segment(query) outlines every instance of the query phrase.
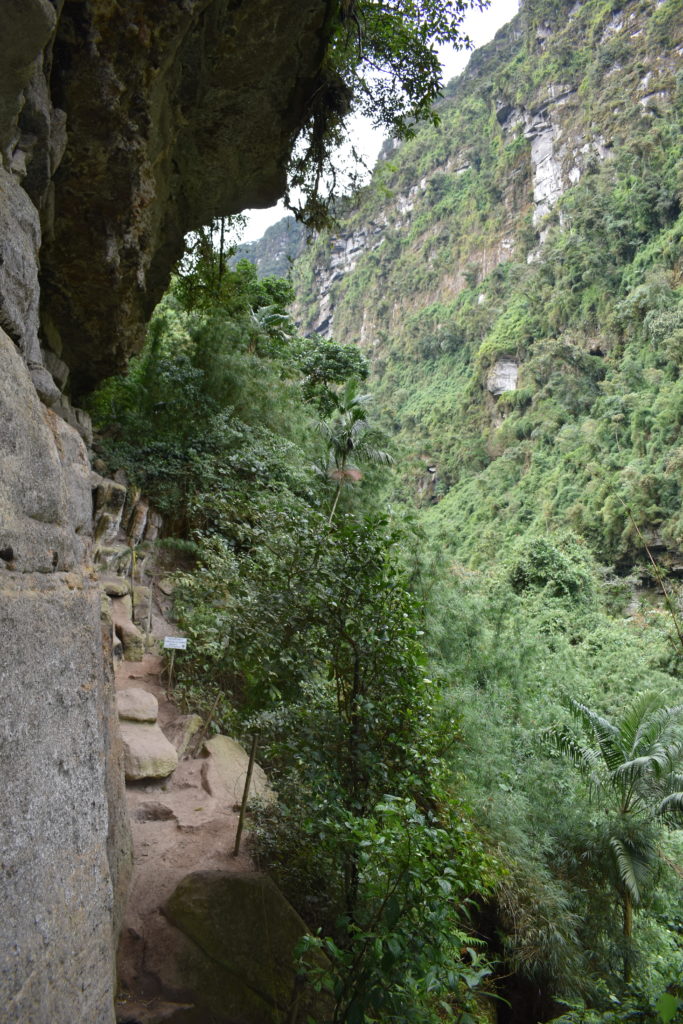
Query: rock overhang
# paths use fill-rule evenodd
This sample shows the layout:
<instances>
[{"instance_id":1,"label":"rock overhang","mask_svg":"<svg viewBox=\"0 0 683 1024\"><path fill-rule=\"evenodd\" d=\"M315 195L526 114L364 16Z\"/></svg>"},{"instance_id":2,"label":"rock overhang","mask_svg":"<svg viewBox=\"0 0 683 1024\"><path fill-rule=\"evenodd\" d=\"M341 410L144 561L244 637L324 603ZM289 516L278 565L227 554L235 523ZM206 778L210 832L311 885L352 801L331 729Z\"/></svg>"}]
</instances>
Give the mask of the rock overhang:
<instances>
[{"instance_id":1,"label":"rock overhang","mask_svg":"<svg viewBox=\"0 0 683 1024\"><path fill-rule=\"evenodd\" d=\"M147 319L166 286L187 232L218 217L273 204L285 191L287 167L295 137L306 120L328 41L330 4L324 0L253 0L248 4L225 0L141 0L124 6L111 0L66 0L57 26L50 80L53 104L67 113L68 145L54 180L54 215L41 252L41 309L44 331L70 368L72 393L78 397L106 376L123 369L128 357L141 347Z\"/></svg>"}]
</instances>

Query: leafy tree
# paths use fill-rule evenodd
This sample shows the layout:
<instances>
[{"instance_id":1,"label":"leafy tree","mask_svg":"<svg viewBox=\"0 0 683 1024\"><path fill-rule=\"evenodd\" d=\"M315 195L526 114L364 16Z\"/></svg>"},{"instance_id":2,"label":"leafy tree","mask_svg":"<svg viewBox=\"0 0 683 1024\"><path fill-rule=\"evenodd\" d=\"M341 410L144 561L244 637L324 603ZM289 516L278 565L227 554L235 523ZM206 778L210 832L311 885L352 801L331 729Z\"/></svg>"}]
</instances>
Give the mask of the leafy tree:
<instances>
[{"instance_id":1,"label":"leafy tree","mask_svg":"<svg viewBox=\"0 0 683 1024\"><path fill-rule=\"evenodd\" d=\"M549 741L579 772L589 786L592 801L599 802L605 815L603 825L595 836L590 855L599 859L622 906L624 941L624 980L628 982L631 976L631 946L634 908L638 906L659 862L659 838L664 820L672 823L683 808L683 733L681 727L683 705L666 706L659 695L649 694L640 698L614 722L577 701L569 700L568 708L585 733L582 741L567 729L558 728L547 733Z\"/></svg>"},{"instance_id":2,"label":"leafy tree","mask_svg":"<svg viewBox=\"0 0 683 1024\"><path fill-rule=\"evenodd\" d=\"M216 222L191 235L187 250L177 269L177 275L172 287L172 292L178 304L188 312L200 312L232 318L258 311L265 306L277 306L277 312L283 314L285 306L293 300L292 286L286 278L276 277L259 278L255 265L246 259L241 260L232 268L228 263L228 257L234 247L227 249L223 255L215 248Z\"/></svg>"},{"instance_id":3,"label":"leafy tree","mask_svg":"<svg viewBox=\"0 0 683 1024\"><path fill-rule=\"evenodd\" d=\"M328 523L333 520L344 485L361 478L362 473L356 464L390 465L393 461L391 455L379 446L383 439L381 433L369 425L367 417L368 394L360 394L357 381L351 379L347 383L342 394L337 401L337 408L331 420L320 422L320 431L326 444L326 472L337 483Z\"/></svg>"},{"instance_id":4,"label":"leafy tree","mask_svg":"<svg viewBox=\"0 0 683 1024\"><path fill-rule=\"evenodd\" d=\"M439 1021L438 1000L450 1000L464 1010L467 995L489 972L464 934L469 900L485 891L494 867L454 802L441 800L439 748L445 736L437 726L433 707L439 696L433 683L424 676L424 654L420 640L418 605L407 587L407 575L396 556L398 538L385 519L345 516L325 536L325 545L307 575L310 581L306 624L298 634L298 650L317 652L318 667L302 686L299 699L257 718L279 795L278 804L261 817L258 845L261 857L307 920L323 930L317 942L327 953L331 966L318 981L333 992L335 1007L332 1024L371 1022ZM442 728L451 733L455 724L450 716ZM460 948L469 944L472 951L463 958Z\"/></svg>"},{"instance_id":5,"label":"leafy tree","mask_svg":"<svg viewBox=\"0 0 683 1024\"><path fill-rule=\"evenodd\" d=\"M471 44L462 29L464 16L470 7L485 8L488 0L336 0L330 26L330 39L320 76L320 85L312 103L310 117L301 134L290 165L287 203L301 219L317 227L326 222L330 202L339 189L339 171L330 154L344 142L348 118L358 110L396 137L411 135L414 122L429 115L442 87L442 72L437 50L439 45L449 43L460 48ZM303 191L305 201L296 205L296 189Z\"/></svg>"},{"instance_id":6,"label":"leafy tree","mask_svg":"<svg viewBox=\"0 0 683 1024\"><path fill-rule=\"evenodd\" d=\"M352 344L342 345L332 340L317 336L301 339L298 355L298 364L303 375L302 392L305 401L313 405L321 416L330 417L338 407L340 394L338 385L345 386L349 380L365 381L369 373L368 363L358 347Z\"/></svg>"}]
</instances>

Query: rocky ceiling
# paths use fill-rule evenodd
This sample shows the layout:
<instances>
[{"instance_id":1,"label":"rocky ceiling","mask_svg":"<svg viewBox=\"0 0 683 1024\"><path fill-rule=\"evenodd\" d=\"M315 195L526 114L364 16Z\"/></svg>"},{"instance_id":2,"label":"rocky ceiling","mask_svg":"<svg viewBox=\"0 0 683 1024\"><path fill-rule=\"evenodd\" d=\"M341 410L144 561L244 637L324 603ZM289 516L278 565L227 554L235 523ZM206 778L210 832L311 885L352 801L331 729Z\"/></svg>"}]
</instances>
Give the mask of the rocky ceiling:
<instances>
[{"instance_id":1,"label":"rocky ceiling","mask_svg":"<svg viewBox=\"0 0 683 1024\"><path fill-rule=\"evenodd\" d=\"M44 57L51 107L66 113L67 147L54 176L41 253L41 311L44 337L71 368L71 389L76 397L125 364L126 358L140 347L147 317L163 292L187 232L217 216L274 203L285 188L285 170L292 143L316 91L327 38L331 0L70 0L62 4L56 0L58 19L55 35Z\"/></svg>"}]
</instances>

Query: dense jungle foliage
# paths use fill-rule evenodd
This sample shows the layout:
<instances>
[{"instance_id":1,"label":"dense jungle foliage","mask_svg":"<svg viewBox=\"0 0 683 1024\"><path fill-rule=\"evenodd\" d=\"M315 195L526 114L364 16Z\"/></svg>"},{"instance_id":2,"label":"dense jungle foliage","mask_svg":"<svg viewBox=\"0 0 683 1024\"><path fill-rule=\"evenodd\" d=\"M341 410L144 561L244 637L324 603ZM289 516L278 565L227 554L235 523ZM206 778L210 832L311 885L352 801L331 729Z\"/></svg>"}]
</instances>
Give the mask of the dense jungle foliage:
<instances>
[{"instance_id":1,"label":"dense jungle foliage","mask_svg":"<svg viewBox=\"0 0 683 1024\"><path fill-rule=\"evenodd\" d=\"M245 262L216 282L201 266L177 282L154 316L147 346L126 377L109 381L93 399L102 453L113 467L124 468L167 516L190 570L179 574L177 613L191 641L180 690L190 707L214 714L215 728L244 735L256 729L280 799L274 812L260 816L257 853L306 918L329 957L329 973L316 981L334 991L337 1021L489 1020L497 998L500 1019L547 1019L563 1003L633 1006L640 1019L660 1020L655 1007L675 981L680 964L675 800L657 812L675 785L676 669L681 651L666 615L632 624L611 614L625 600L625 584L606 579L584 545L568 534L523 545L490 577L458 569L429 554L428 540L412 514L380 505L380 470L360 461L383 462L370 409L358 387L368 370L357 349L298 337L282 306L292 295L283 280L260 280ZM636 756L653 759L666 741L672 749L668 772L643 770L642 798L625 811L611 800L610 782L585 788L557 751L569 750L567 694L622 721L624 694L654 689L673 698L654 701L656 724ZM627 846L636 889L626 889L613 848L637 835L639 847ZM637 925L625 946L621 913L625 892L632 895ZM623 983L625 956L632 981Z\"/></svg>"},{"instance_id":2,"label":"dense jungle foliage","mask_svg":"<svg viewBox=\"0 0 683 1024\"><path fill-rule=\"evenodd\" d=\"M223 731L245 737L258 731L261 754L280 797L276 809L256 814L252 848L311 926L310 944L326 951L328 968L311 979L332 994L332 1022L595 1023L683 1021L683 700L681 468L683 296L681 1L569 5L556 0L533 0L449 91L439 108L440 121L386 154L370 187L339 218L344 233L365 239L357 265L331 282L334 338L304 337L287 312L295 293L287 280L258 277L248 262L230 268L205 233L153 317L146 347L125 377L108 381L92 399L101 453L112 469L123 468L162 512L180 562L175 610L191 643L180 682L182 697ZM562 142L581 175L543 218L533 223L530 145L520 110L535 117L558 82L563 87ZM312 328L333 242L321 234L296 266L296 316ZM518 366L517 387L494 396L487 375L500 359Z\"/></svg>"},{"instance_id":3,"label":"dense jungle foliage","mask_svg":"<svg viewBox=\"0 0 683 1024\"><path fill-rule=\"evenodd\" d=\"M499 869L453 790L448 750L458 725L438 685L427 676L423 610L413 589L414 565L404 555L406 530L399 517L376 509L372 497L375 467L389 463L361 386L368 369L359 350L297 336L283 306L293 295L281 279L258 280L249 262L229 271L206 246L190 270L179 277L152 319L147 346L124 377L109 380L92 399L101 455L145 490L165 517L187 571L178 574L176 613L191 642L180 679L180 695L194 710L211 711L214 727L234 734L257 730L279 798L276 810L261 816L255 851L317 932L310 940L325 948L330 970L313 981L334 993L334 1021L393 1020L437 1021L443 1012L467 1022L479 982L491 974L469 920L476 898L490 893Z\"/></svg>"}]
</instances>

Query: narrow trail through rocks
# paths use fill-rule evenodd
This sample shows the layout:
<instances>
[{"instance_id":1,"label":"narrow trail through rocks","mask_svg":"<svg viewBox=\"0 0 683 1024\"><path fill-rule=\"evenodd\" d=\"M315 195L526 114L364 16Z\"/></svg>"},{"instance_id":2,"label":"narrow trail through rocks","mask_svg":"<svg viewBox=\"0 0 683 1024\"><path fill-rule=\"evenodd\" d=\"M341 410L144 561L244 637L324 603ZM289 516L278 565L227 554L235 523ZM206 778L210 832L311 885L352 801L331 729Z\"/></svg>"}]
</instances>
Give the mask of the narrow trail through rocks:
<instances>
[{"instance_id":1,"label":"narrow trail through rocks","mask_svg":"<svg viewBox=\"0 0 683 1024\"><path fill-rule=\"evenodd\" d=\"M232 762L219 751L209 752L202 740L198 754L180 754L179 766L167 779L146 779L127 783L127 798L133 838L134 860L132 884L122 931L119 960L120 998L117 1008L118 1019L151 1024L173 1018L182 1002L182 991L173 992L172 952L177 948L178 932L163 914L163 906L184 877L200 869L242 873L256 871L243 841L239 857L232 856L246 772L245 753L234 743ZM116 692L136 687L154 695L159 705L157 722L166 736L178 746L187 730L189 716L184 716L168 696L160 681L164 658L147 653L141 662L120 662L116 670ZM190 751L198 738L197 734L189 742Z\"/></svg>"}]
</instances>

